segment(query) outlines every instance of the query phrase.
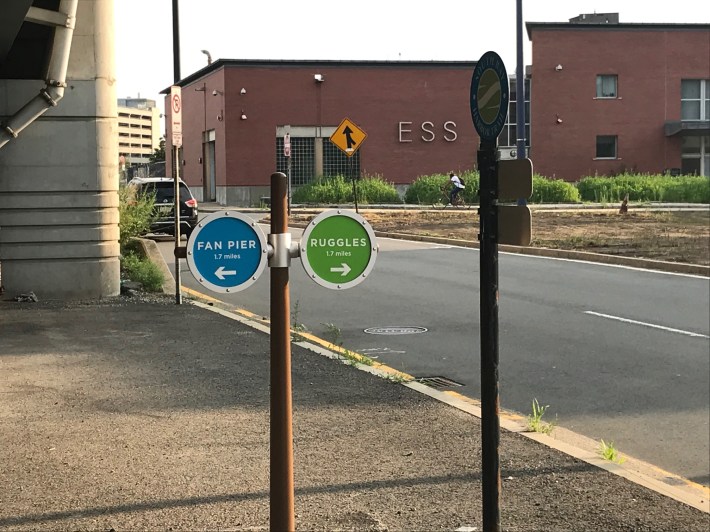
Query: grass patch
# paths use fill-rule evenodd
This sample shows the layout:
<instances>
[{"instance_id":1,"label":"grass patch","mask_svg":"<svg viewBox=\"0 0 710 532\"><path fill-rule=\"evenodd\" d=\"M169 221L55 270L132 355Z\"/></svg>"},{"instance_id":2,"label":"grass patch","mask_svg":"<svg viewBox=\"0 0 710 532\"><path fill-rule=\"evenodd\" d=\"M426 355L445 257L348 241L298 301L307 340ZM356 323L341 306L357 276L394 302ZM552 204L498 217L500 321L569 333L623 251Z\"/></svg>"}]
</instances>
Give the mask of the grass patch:
<instances>
[{"instance_id":1,"label":"grass patch","mask_svg":"<svg viewBox=\"0 0 710 532\"><path fill-rule=\"evenodd\" d=\"M164 276L160 269L152 262L139 255L135 251L129 250L121 256L121 272L123 277L135 282L139 282L147 292L160 292L165 280Z\"/></svg>"},{"instance_id":2,"label":"grass patch","mask_svg":"<svg viewBox=\"0 0 710 532\"><path fill-rule=\"evenodd\" d=\"M600 442L600 445L598 451L599 456L604 459L615 463L620 464L624 463L626 459L622 456L614 446L613 442L606 442L602 439Z\"/></svg>"},{"instance_id":3,"label":"grass patch","mask_svg":"<svg viewBox=\"0 0 710 532\"><path fill-rule=\"evenodd\" d=\"M543 421L542 419L549 405L541 406L536 398L532 402L532 413L527 416L527 427L529 431L550 435L554 429L554 424L549 422Z\"/></svg>"}]
</instances>

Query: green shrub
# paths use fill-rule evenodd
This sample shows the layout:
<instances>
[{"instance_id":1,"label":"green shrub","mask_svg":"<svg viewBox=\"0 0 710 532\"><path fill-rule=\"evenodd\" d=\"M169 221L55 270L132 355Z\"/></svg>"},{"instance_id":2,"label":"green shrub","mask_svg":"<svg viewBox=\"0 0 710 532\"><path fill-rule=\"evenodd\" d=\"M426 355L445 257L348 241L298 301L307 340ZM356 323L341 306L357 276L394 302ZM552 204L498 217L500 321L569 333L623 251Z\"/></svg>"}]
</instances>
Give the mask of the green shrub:
<instances>
[{"instance_id":1,"label":"green shrub","mask_svg":"<svg viewBox=\"0 0 710 532\"><path fill-rule=\"evenodd\" d=\"M580 194L574 183L558 179L551 179L538 175L533 175L533 192L530 199L530 203L576 203L581 201Z\"/></svg>"},{"instance_id":2,"label":"green shrub","mask_svg":"<svg viewBox=\"0 0 710 532\"><path fill-rule=\"evenodd\" d=\"M381 176L368 176L357 181L358 201L364 203L403 203L397 192L393 184L384 180Z\"/></svg>"},{"instance_id":3,"label":"green shrub","mask_svg":"<svg viewBox=\"0 0 710 532\"><path fill-rule=\"evenodd\" d=\"M156 216L154 212L155 194L150 194L146 195L140 194L136 194L132 188L122 185L119 189L119 242L122 252L127 244L132 238L140 236L147 233Z\"/></svg>"},{"instance_id":4,"label":"green shrub","mask_svg":"<svg viewBox=\"0 0 710 532\"><path fill-rule=\"evenodd\" d=\"M426 204L431 205L443 202L441 189L443 185L449 186L449 178L448 174L433 174L435 175L422 176L418 177L408 188L405 194L404 201L408 204ZM465 184L463 196L467 203L473 203L478 201L479 175L477 171L465 171L460 176Z\"/></svg>"},{"instance_id":5,"label":"green shrub","mask_svg":"<svg viewBox=\"0 0 710 532\"><path fill-rule=\"evenodd\" d=\"M122 186L119 190L119 240L121 257L120 264L122 278L141 283L146 291L157 292L161 290L165 279L162 273L155 264L141 256L138 247L133 239L147 233L156 216L154 212L155 194L144 195L137 194L130 187Z\"/></svg>"},{"instance_id":6,"label":"green shrub","mask_svg":"<svg viewBox=\"0 0 710 532\"><path fill-rule=\"evenodd\" d=\"M440 202L441 191L441 187L448 182L448 176L440 174L424 176L418 177L407 189L405 193L404 200L406 204L434 204Z\"/></svg>"},{"instance_id":7,"label":"green shrub","mask_svg":"<svg viewBox=\"0 0 710 532\"><path fill-rule=\"evenodd\" d=\"M151 292L158 292L162 290L162 286L165 280L164 276L157 266L152 262L140 256L131 249L121 256L121 267L122 277L141 283L145 290Z\"/></svg>"},{"instance_id":8,"label":"green shrub","mask_svg":"<svg viewBox=\"0 0 710 532\"><path fill-rule=\"evenodd\" d=\"M680 176L678 177L671 177L666 183L663 195L663 200L669 202L710 203L710 178L703 176Z\"/></svg>"},{"instance_id":9,"label":"green shrub","mask_svg":"<svg viewBox=\"0 0 710 532\"><path fill-rule=\"evenodd\" d=\"M350 203L354 202L353 187L353 182L342 175L328 177L323 177L312 183L301 186L294 190L292 194L293 203L309 204ZM358 180L356 184L359 203L402 203L393 184L385 181L380 176L368 176Z\"/></svg>"},{"instance_id":10,"label":"green shrub","mask_svg":"<svg viewBox=\"0 0 710 532\"><path fill-rule=\"evenodd\" d=\"M653 174L623 174L613 177L586 177L578 182L577 187L583 201L600 202L619 202L628 194L629 200L634 202L651 201L685 202L698 203L710 203L710 180L703 176L672 176Z\"/></svg>"}]
</instances>

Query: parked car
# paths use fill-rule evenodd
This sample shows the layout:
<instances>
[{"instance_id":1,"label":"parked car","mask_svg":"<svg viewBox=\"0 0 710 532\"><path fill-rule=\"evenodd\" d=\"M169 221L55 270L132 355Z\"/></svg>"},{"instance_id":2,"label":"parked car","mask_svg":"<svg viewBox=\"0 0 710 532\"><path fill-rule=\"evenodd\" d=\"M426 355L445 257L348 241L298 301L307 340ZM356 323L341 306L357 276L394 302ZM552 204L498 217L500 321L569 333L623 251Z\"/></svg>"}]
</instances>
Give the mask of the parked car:
<instances>
[{"instance_id":1,"label":"parked car","mask_svg":"<svg viewBox=\"0 0 710 532\"><path fill-rule=\"evenodd\" d=\"M174 234L175 219L174 214L174 178L152 177L147 178L135 177L128 183L128 187L132 188L136 194L146 195L155 193L155 212L158 218L151 224L150 232L155 233ZM180 207L180 233L188 238L198 222L198 204L188 186L181 179L179 183Z\"/></svg>"}]
</instances>

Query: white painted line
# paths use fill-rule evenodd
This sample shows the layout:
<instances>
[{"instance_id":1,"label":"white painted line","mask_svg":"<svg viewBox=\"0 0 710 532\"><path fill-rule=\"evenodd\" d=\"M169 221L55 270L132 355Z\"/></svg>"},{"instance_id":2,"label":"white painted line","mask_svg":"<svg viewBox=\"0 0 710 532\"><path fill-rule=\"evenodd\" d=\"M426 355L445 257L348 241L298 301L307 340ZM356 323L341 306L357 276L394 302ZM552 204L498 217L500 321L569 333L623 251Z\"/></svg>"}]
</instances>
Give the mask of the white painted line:
<instances>
[{"instance_id":1,"label":"white painted line","mask_svg":"<svg viewBox=\"0 0 710 532\"><path fill-rule=\"evenodd\" d=\"M710 338L710 336L698 333L671 328L663 326L615 316L591 311L585 311L585 314L593 315L622 322L640 325L652 328L663 330L670 332L686 335L694 337Z\"/></svg>"}]
</instances>

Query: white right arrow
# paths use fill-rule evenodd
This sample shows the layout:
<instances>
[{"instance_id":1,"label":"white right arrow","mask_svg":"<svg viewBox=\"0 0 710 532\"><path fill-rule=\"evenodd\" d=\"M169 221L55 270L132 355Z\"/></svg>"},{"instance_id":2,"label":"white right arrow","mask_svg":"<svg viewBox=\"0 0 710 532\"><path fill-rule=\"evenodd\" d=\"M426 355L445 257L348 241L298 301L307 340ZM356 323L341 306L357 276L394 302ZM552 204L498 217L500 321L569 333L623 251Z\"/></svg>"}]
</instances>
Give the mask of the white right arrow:
<instances>
[{"instance_id":1,"label":"white right arrow","mask_svg":"<svg viewBox=\"0 0 710 532\"><path fill-rule=\"evenodd\" d=\"M346 276L351 270L351 268L345 263L340 263L343 265L340 267L331 267L330 270L332 272L341 272L341 276Z\"/></svg>"},{"instance_id":2,"label":"white right arrow","mask_svg":"<svg viewBox=\"0 0 710 532\"><path fill-rule=\"evenodd\" d=\"M224 280L226 275L235 275L237 274L236 270L225 270L223 266L221 266L215 271L215 275L221 280Z\"/></svg>"}]
</instances>

